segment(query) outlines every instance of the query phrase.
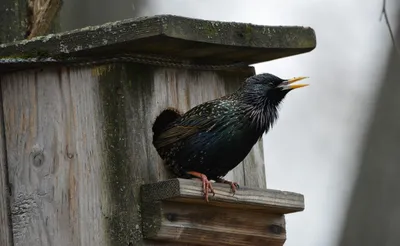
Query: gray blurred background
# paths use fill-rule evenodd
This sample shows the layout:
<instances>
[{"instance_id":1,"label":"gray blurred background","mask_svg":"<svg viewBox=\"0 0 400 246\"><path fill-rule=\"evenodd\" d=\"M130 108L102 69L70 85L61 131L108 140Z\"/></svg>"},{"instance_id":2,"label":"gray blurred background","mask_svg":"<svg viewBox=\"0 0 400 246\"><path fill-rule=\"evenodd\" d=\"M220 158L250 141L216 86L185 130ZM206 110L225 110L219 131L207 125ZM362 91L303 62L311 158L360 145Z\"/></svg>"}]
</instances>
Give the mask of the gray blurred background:
<instances>
[{"instance_id":1,"label":"gray blurred background","mask_svg":"<svg viewBox=\"0 0 400 246\"><path fill-rule=\"evenodd\" d=\"M305 194L306 208L304 212L287 216L288 246L378 245L400 245L399 239L392 233L400 230L400 203L392 202L399 200L396 189L400 188L399 171L400 135L396 106L400 104L400 88L382 86L384 81L399 82L396 75L390 80L386 74L387 60L394 51L385 21L379 21L382 4L382 0L310 0L306 1L286 0L254 0L250 1L230 0L162 0L134 1L123 0L113 3L123 8L111 8L110 1L96 1L95 8L88 1L88 8L75 9L73 1L65 2L61 18L77 18L77 24L68 20L69 25L61 28L68 30L83 26L104 23L104 19L110 21L137 16L161 14L174 14L204 19L243 22L266 25L292 25L311 26L317 33L317 48L310 53L255 65L257 73L269 72L284 78L309 75L311 86L291 93L282 106L278 123L264 139L267 182L269 188L286 190ZM397 0L387 0L387 10L394 31L398 28ZM109 17L98 16L96 8L110 8ZM391 68L400 72L398 63ZM376 114L375 109L386 114ZM382 121L374 121L378 116ZM383 182L387 178L393 182Z\"/></svg>"}]
</instances>

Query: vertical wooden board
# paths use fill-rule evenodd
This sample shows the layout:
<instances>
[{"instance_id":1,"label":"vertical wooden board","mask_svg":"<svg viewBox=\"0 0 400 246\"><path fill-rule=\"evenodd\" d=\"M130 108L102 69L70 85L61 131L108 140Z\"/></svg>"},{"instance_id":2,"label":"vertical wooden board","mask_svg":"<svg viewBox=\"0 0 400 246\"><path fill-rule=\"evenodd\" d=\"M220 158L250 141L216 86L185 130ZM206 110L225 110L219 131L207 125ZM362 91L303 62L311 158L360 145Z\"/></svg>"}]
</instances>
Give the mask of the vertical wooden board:
<instances>
[{"instance_id":1,"label":"vertical wooden board","mask_svg":"<svg viewBox=\"0 0 400 246\"><path fill-rule=\"evenodd\" d=\"M42 72L28 71L7 75L2 78L2 91L4 102L4 110L5 128L7 144L10 182L12 186L12 196L11 205L14 240L16 245L105 245L100 199L101 195L101 181L99 173L101 169L101 131L95 130L102 127L98 123L99 114L98 109L98 88L97 81L93 80L89 71L82 70L68 71L47 70Z\"/></svg>"},{"instance_id":2,"label":"vertical wooden board","mask_svg":"<svg viewBox=\"0 0 400 246\"><path fill-rule=\"evenodd\" d=\"M3 109L2 100L0 96L0 245L5 246L13 246L11 228L10 211L9 202L10 196L10 192L9 194L10 189L8 181L8 171L6 159L5 139L4 132Z\"/></svg>"},{"instance_id":3,"label":"vertical wooden board","mask_svg":"<svg viewBox=\"0 0 400 246\"><path fill-rule=\"evenodd\" d=\"M156 182L160 171L155 163L152 163L152 155L150 151L152 147L150 135L151 129L148 109L152 87L151 69L145 66L135 65L124 65L117 64L97 67L92 71L99 75L100 93L102 99L104 111L104 122L105 150L107 163L104 171L105 189L110 191L110 201L103 204L103 211L108 221L110 244L114 246L121 245L143 245L141 230L140 205L140 186L145 183Z\"/></svg>"},{"instance_id":4,"label":"vertical wooden board","mask_svg":"<svg viewBox=\"0 0 400 246\"><path fill-rule=\"evenodd\" d=\"M244 169L245 185L248 187L258 188L262 188L266 189L267 188L265 171L265 167L263 153L263 143L261 138L254 146L247 157L243 160Z\"/></svg>"},{"instance_id":5,"label":"vertical wooden board","mask_svg":"<svg viewBox=\"0 0 400 246\"><path fill-rule=\"evenodd\" d=\"M71 170L77 173L77 178L71 180L71 171L69 172L69 179L72 186L76 191L75 204L78 210L76 217L79 231L73 231L73 234L79 233L79 240L78 245L107 245L110 243L106 240L109 229L102 208L108 204L111 191L104 184L103 171L107 163L105 156L104 147L104 117L103 105L100 95L100 89L97 77L93 76L90 69L84 68L81 69L77 68L62 74L65 76L61 82L64 91L70 91L70 98L66 99L64 104L70 104L70 108L66 107L71 114L66 117L72 126L62 128L71 130L64 135L72 137L66 141L66 148L65 152L68 159L75 159L75 166L76 170Z\"/></svg>"}]
</instances>

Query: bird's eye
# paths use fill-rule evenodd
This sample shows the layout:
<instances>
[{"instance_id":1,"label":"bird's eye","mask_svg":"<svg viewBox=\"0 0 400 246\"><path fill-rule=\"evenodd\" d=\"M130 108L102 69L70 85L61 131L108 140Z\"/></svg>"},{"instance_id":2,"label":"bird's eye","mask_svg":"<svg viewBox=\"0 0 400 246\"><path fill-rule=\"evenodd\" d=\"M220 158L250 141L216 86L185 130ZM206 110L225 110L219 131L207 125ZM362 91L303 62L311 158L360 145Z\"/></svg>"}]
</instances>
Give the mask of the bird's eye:
<instances>
[{"instance_id":1,"label":"bird's eye","mask_svg":"<svg viewBox=\"0 0 400 246\"><path fill-rule=\"evenodd\" d=\"M273 82L269 82L268 85L270 87L274 87L274 83Z\"/></svg>"}]
</instances>

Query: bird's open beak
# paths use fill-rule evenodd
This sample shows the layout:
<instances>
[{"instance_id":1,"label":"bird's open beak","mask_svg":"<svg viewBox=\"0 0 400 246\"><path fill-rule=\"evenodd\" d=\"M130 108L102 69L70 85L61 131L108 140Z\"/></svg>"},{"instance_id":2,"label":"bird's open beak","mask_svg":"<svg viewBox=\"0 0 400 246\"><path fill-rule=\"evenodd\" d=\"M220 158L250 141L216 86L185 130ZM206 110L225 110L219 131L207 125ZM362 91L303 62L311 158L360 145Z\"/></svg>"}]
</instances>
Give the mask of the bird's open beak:
<instances>
[{"instance_id":1,"label":"bird's open beak","mask_svg":"<svg viewBox=\"0 0 400 246\"><path fill-rule=\"evenodd\" d=\"M308 86L308 84L293 84L293 83L307 78L309 77L294 77L296 78L289 79L282 82L278 87L282 88L282 90L288 90L295 89L303 87Z\"/></svg>"}]
</instances>

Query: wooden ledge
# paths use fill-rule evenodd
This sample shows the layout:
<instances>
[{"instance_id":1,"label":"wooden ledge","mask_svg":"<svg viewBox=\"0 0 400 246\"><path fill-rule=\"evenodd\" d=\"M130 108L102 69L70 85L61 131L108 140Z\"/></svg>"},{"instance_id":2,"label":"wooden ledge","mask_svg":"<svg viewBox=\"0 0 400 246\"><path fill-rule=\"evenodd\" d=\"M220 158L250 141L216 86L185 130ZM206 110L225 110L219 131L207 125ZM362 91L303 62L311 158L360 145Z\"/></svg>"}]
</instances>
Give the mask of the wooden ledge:
<instances>
[{"instance_id":1,"label":"wooden ledge","mask_svg":"<svg viewBox=\"0 0 400 246\"><path fill-rule=\"evenodd\" d=\"M233 197L230 186L226 184L212 183L216 193L213 198L212 194L209 198L210 201L208 205L213 205L226 207L262 210L271 213L287 214L304 210L304 196L296 193L290 192L267 189L261 189L242 187L242 185ZM142 186L142 202L150 202L166 200L173 201L181 201L193 203L200 203L204 204L205 202L200 181L187 179L173 179L152 184L147 184Z\"/></svg>"},{"instance_id":2,"label":"wooden ledge","mask_svg":"<svg viewBox=\"0 0 400 246\"><path fill-rule=\"evenodd\" d=\"M210 197L210 202L206 203L202 194L201 181L182 179L172 179L152 184L142 185L142 222L144 236L148 239L181 243L188 243L202 245L283 245L286 239L285 219L284 214L296 212L304 210L304 195L294 193L274 190L268 190L241 187L233 197L228 184L213 184L216 193L215 197Z\"/></svg>"},{"instance_id":3,"label":"wooden ledge","mask_svg":"<svg viewBox=\"0 0 400 246\"><path fill-rule=\"evenodd\" d=\"M43 57L57 57L61 56L76 57L89 57L106 56L130 53L165 55L206 63L227 63L242 62L251 64L312 51L316 46L316 39L314 30L308 27L288 26L266 26L240 23L202 20L170 15L159 15L159 16L136 18L95 26L88 27L68 32L38 37L9 44L0 44L0 58ZM5 65L0 64L0 70L4 70Z\"/></svg>"}]
</instances>

